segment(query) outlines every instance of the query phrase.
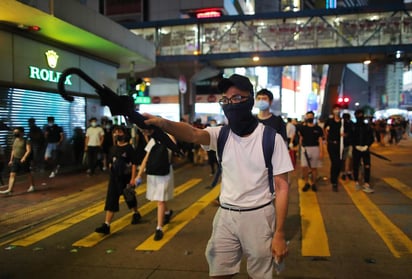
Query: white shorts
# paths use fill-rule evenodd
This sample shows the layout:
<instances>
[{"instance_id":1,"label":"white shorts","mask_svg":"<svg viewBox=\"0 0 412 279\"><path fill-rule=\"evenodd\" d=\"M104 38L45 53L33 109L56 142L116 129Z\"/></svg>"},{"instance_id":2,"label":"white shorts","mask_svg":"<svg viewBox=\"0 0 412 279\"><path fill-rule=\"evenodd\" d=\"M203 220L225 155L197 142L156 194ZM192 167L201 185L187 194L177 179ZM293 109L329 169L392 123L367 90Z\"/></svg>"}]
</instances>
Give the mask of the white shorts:
<instances>
[{"instance_id":1,"label":"white shorts","mask_svg":"<svg viewBox=\"0 0 412 279\"><path fill-rule=\"evenodd\" d=\"M151 201L167 201L173 198L174 184L174 178L173 169L171 165L169 175L147 175L147 183L146 198Z\"/></svg>"},{"instance_id":2,"label":"white shorts","mask_svg":"<svg viewBox=\"0 0 412 279\"><path fill-rule=\"evenodd\" d=\"M320 149L319 146L307 146L305 148L310 161L310 164L311 168L318 168L322 166L322 162L319 157L320 153ZM301 155L301 166L304 167L308 167L308 165L305 154L302 150Z\"/></svg>"},{"instance_id":3,"label":"white shorts","mask_svg":"<svg viewBox=\"0 0 412 279\"><path fill-rule=\"evenodd\" d=\"M272 204L259 209L251 211L241 212L219 208L214 218L212 235L208 242L205 254L209 265L209 276L219 276L230 275L239 273L240 269L241 260L243 256L246 258L249 277L253 278L266 279L273 279L273 260L271 248L275 225L275 210Z\"/></svg>"}]
</instances>

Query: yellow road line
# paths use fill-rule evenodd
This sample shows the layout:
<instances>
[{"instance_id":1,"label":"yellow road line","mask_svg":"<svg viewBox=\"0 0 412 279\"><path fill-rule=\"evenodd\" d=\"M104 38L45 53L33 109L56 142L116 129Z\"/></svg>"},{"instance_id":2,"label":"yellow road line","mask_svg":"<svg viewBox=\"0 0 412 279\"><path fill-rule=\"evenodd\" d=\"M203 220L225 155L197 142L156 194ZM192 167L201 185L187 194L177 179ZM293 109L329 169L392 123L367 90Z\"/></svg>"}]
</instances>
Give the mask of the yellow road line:
<instances>
[{"instance_id":1,"label":"yellow road line","mask_svg":"<svg viewBox=\"0 0 412 279\"><path fill-rule=\"evenodd\" d=\"M346 182L342 184L356 206L372 227L382 239L395 257L399 258L403 255L408 254L412 254L412 241L395 225L389 219L370 199L363 191L356 191L355 189L354 182Z\"/></svg>"},{"instance_id":2,"label":"yellow road line","mask_svg":"<svg viewBox=\"0 0 412 279\"><path fill-rule=\"evenodd\" d=\"M298 181L301 218L302 239L301 243L302 247L302 256L330 256L330 252L327 235L324 224L316 193L310 190L306 192L302 192L301 190L305 183L303 179L299 179Z\"/></svg>"},{"instance_id":3,"label":"yellow road line","mask_svg":"<svg viewBox=\"0 0 412 279\"><path fill-rule=\"evenodd\" d=\"M112 223L110 227L111 234L107 235L100 234L94 232L72 244L72 246L79 247L92 247L111 235L112 234L121 230L130 224L130 220L133 213L130 212ZM188 190L200 182L202 180L197 178L198 179L191 179L185 183L181 185L174 190L174 195L175 197L179 195ZM149 202L139 208L139 212L143 217L153 210L157 208L157 202Z\"/></svg>"},{"instance_id":4,"label":"yellow road line","mask_svg":"<svg viewBox=\"0 0 412 279\"><path fill-rule=\"evenodd\" d=\"M80 200L87 200L91 198L96 196L96 193L105 191L107 182L103 182L87 188L80 192L80 191L67 196L58 197L48 201L42 202L32 205L28 209L27 207L16 210L12 212L7 213L0 216L0 224L12 224L19 220L25 219L29 215L34 217L37 213L41 214L45 211L50 212L56 212L56 208L61 207L61 204L64 203L66 207L70 207L68 205L77 203Z\"/></svg>"},{"instance_id":5,"label":"yellow road line","mask_svg":"<svg viewBox=\"0 0 412 279\"><path fill-rule=\"evenodd\" d=\"M392 187L396 189L403 194L409 198L412 199L412 188L409 187L397 179L395 178L391 178L385 177L387 178L382 178L384 181Z\"/></svg>"},{"instance_id":6,"label":"yellow road line","mask_svg":"<svg viewBox=\"0 0 412 279\"><path fill-rule=\"evenodd\" d=\"M158 251L176 235L180 231L192 220L207 206L219 195L220 191L220 186L216 186L209 192L205 195L199 199L189 207L173 218L173 221L164 227L165 234L163 238L159 241L153 241L154 233L142 243L134 249L140 251Z\"/></svg>"},{"instance_id":7,"label":"yellow road line","mask_svg":"<svg viewBox=\"0 0 412 279\"><path fill-rule=\"evenodd\" d=\"M55 221L52 224L48 223L47 225L40 228L35 232L31 232L27 235L22 237L15 241L12 241L11 245L27 247L41 240L51 236L70 227L87 219L102 212L104 202L100 202L90 207L77 211ZM137 189L137 195L143 194L146 190L146 183ZM121 199L120 204L124 203L124 199Z\"/></svg>"}]
</instances>

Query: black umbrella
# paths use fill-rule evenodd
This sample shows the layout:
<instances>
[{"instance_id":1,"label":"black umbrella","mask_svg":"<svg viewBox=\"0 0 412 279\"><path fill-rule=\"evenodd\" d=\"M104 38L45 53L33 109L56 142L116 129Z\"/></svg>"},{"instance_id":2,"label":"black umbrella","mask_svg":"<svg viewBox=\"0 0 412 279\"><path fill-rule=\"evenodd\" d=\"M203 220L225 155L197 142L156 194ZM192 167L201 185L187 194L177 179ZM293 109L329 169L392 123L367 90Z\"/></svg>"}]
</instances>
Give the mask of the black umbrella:
<instances>
[{"instance_id":1,"label":"black umbrella","mask_svg":"<svg viewBox=\"0 0 412 279\"><path fill-rule=\"evenodd\" d=\"M369 151L371 155L375 156L376 157L387 161L391 161L390 159L384 156L379 154L372 151Z\"/></svg>"},{"instance_id":2,"label":"black umbrella","mask_svg":"<svg viewBox=\"0 0 412 279\"><path fill-rule=\"evenodd\" d=\"M178 154L183 155L181 151L177 146L170 138L170 137L159 128L154 126L149 126L144 123L145 117L136 111L132 97L128 96L120 96L113 92L111 89L104 85L102 86L92 79L79 68L69 68L64 70L59 78L58 85L58 89L62 97L66 100L70 102L74 100L73 96L68 95L65 89L64 84L67 77L72 74L76 74L79 76L94 88L101 100L101 104L110 108L112 115L123 115L131 122L135 124L142 129L151 129L154 131L152 137L164 144L172 151Z\"/></svg>"}]
</instances>

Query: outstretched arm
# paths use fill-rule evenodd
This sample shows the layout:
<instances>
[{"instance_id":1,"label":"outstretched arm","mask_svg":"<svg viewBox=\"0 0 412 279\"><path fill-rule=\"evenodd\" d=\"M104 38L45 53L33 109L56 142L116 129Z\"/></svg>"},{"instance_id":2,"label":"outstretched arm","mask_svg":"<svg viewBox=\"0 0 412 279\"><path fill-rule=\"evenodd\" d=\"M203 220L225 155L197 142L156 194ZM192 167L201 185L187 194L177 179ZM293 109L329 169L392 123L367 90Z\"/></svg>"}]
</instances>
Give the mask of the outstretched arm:
<instances>
[{"instance_id":1,"label":"outstretched arm","mask_svg":"<svg viewBox=\"0 0 412 279\"><path fill-rule=\"evenodd\" d=\"M181 141L200 144L205 145L210 145L210 138L209 134L206 130L197 128L187 123L181 122L177 122L158 117L148 114L143 114L147 119L144 121L146 125L152 125L156 126L175 137L176 139Z\"/></svg>"}]
</instances>

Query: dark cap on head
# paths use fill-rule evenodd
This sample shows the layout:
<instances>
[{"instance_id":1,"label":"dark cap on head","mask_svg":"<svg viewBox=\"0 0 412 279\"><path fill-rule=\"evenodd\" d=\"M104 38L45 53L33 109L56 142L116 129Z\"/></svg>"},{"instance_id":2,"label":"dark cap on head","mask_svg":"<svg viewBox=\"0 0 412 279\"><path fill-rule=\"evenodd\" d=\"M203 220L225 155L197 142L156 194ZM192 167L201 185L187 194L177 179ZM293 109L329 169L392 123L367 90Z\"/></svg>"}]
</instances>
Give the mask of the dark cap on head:
<instances>
[{"instance_id":1,"label":"dark cap on head","mask_svg":"<svg viewBox=\"0 0 412 279\"><path fill-rule=\"evenodd\" d=\"M47 121L53 121L56 119L52 116L48 116L47 119Z\"/></svg>"},{"instance_id":2,"label":"dark cap on head","mask_svg":"<svg viewBox=\"0 0 412 279\"><path fill-rule=\"evenodd\" d=\"M332 106L332 109L339 108L341 108L341 105L336 103Z\"/></svg>"},{"instance_id":3,"label":"dark cap on head","mask_svg":"<svg viewBox=\"0 0 412 279\"><path fill-rule=\"evenodd\" d=\"M218 87L219 92L224 93L232 86L236 87L240 90L249 92L253 97L253 86L250 81L247 77L236 74L234 74L228 78L224 78L219 82Z\"/></svg>"}]
</instances>

